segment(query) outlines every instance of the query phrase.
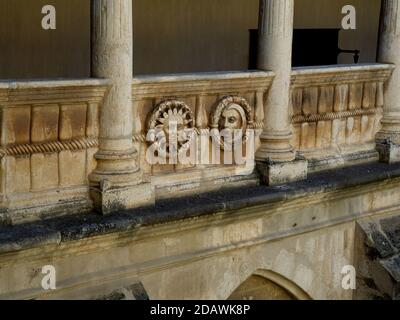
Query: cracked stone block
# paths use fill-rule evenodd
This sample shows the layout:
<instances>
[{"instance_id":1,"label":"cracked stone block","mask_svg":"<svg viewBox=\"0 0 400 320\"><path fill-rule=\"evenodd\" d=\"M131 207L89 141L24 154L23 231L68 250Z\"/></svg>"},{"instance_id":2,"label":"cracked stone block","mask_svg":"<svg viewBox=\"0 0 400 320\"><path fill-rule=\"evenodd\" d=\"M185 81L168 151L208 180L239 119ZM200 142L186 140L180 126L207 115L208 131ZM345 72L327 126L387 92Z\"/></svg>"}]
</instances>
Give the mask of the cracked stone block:
<instances>
[{"instance_id":1,"label":"cracked stone block","mask_svg":"<svg viewBox=\"0 0 400 320\"><path fill-rule=\"evenodd\" d=\"M396 253L395 249L393 247L383 234L377 231L373 231L371 235L373 241L376 249L379 253L382 258L386 258L391 256Z\"/></svg>"},{"instance_id":2,"label":"cracked stone block","mask_svg":"<svg viewBox=\"0 0 400 320\"><path fill-rule=\"evenodd\" d=\"M389 273L394 279L396 282L400 282L400 256L398 255L391 258L384 260L383 260L380 262L382 265Z\"/></svg>"},{"instance_id":3,"label":"cracked stone block","mask_svg":"<svg viewBox=\"0 0 400 320\"><path fill-rule=\"evenodd\" d=\"M383 231L386 235L390 242L398 249L400 249L400 216L397 216L392 218L381 220L380 224Z\"/></svg>"}]
</instances>

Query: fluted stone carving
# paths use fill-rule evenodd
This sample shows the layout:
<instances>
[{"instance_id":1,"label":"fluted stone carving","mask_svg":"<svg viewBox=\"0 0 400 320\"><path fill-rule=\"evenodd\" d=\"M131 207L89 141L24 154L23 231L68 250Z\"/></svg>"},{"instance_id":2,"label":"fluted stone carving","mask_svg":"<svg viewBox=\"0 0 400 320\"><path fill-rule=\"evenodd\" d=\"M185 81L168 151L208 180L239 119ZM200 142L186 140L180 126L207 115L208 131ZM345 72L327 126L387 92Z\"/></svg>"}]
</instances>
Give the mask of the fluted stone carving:
<instances>
[{"instance_id":1,"label":"fluted stone carving","mask_svg":"<svg viewBox=\"0 0 400 320\"><path fill-rule=\"evenodd\" d=\"M384 113L382 121L382 129L377 135L377 146L381 156L382 161L391 163L396 162L400 162L400 96L399 92L400 82L400 28L400 12L399 10L400 0L384 0L382 4L380 38L378 60L381 62L394 64L396 67L391 78L388 83L385 92L385 100Z\"/></svg>"},{"instance_id":2,"label":"fluted stone carving","mask_svg":"<svg viewBox=\"0 0 400 320\"><path fill-rule=\"evenodd\" d=\"M92 5L92 68L94 77L110 79L110 89L102 107L100 118L100 141L99 152L95 155L98 162L97 168L91 176L91 189L95 207L104 214L116 210L135 207L152 200L151 190L142 192L146 189L143 185L140 192L136 192L136 186L142 182L138 164L138 153L132 141L133 128L132 91L131 87L133 67L133 43L132 0L93 0Z\"/></svg>"},{"instance_id":3,"label":"fluted stone carving","mask_svg":"<svg viewBox=\"0 0 400 320\"><path fill-rule=\"evenodd\" d=\"M285 182L300 179L305 177L305 163L295 165L295 166L289 164L295 160L296 155L290 143L292 136L289 109L291 70L293 28L294 0L260 0L259 35L258 64L258 68L264 70L269 70L275 72L275 78L270 89L265 106L264 119L264 127L263 132L260 137L261 145L256 154L256 159L259 164L259 168L264 181L268 184L272 184ZM280 168L276 173L280 177L273 177L273 172L275 172L271 166L273 162L278 162ZM287 163L287 169L282 169L282 163ZM302 167L300 171L297 170Z\"/></svg>"}]
</instances>

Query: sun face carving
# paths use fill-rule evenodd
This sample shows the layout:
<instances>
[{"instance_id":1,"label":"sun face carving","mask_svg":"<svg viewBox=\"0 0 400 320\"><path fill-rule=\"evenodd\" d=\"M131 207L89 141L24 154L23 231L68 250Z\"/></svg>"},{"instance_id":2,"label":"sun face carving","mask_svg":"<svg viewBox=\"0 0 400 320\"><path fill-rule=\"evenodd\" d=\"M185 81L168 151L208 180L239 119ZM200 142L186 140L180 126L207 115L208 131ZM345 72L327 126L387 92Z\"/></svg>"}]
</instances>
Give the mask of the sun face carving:
<instances>
[{"instance_id":1,"label":"sun face carving","mask_svg":"<svg viewBox=\"0 0 400 320\"><path fill-rule=\"evenodd\" d=\"M212 131L218 130L219 134L227 134L224 138L220 139L221 148L224 149L226 143L231 143L235 141L227 141L229 136L238 138L241 138L245 142L247 138L246 135L246 130L253 127L253 120L252 109L244 98L236 96L227 96L222 99L213 113L211 117L211 124L210 124ZM237 133L240 129L241 133L241 137L237 137Z\"/></svg>"},{"instance_id":2,"label":"sun face carving","mask_svg":"<svg viewBox=\"0 0 400 320\"><path fill-rule=\"evenodd\" d=\"M178 135L186 128L188 128L188 125L194 120L187 117L187 116L190 111L185 111L181 108L174 108L167 111L163 112L162 117L158 119L159 124L156 125L156 129L162 129L166 134L168 136L173 133L175 127ZM169 132L171 128L172 132Z\"/></svg>"},{"instance_id":3,"label":"sun face carving","mask_svg":"<svg viewBox=\"0 0 400 320\"><path fill-rule=\"evenodd\" d=\"M150 130L154 130L155 134L162 137L158 139L160 145L160 149L164 150L168 155L170 146L170 141L177 141L177 151L183 148L186 148L191 141L191 136L187 133L195 128L195 122L193 114L190 108L183 102L175 100L168 100L162 102L156 106L149 120L148 129Z\"/></svg>"}]
</instances>

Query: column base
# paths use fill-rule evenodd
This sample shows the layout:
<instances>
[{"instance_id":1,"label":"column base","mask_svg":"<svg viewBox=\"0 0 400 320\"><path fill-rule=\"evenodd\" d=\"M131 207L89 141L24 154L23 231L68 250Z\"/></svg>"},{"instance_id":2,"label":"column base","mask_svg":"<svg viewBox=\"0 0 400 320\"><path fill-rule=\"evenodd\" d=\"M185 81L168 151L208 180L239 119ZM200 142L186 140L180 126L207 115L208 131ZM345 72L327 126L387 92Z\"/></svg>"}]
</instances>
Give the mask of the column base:
<instances>
[{"instance_id":1,"label":"column base","mask_svg":"<svg viewBox=\"0 0 400 320\"><path fill-rule=\"evenodd\" d=\"M149 182L144 182L132 185L113 185L109 180L103 180L100 184L100 186L92 186L90 189L90 193L93 203L95 211L103 215L107 215L126 210L140 207L151 206L155 204L155 193L154 186Z\"/></svg>"},{"instance_id":2,"label":"column base","mask_svg":"<svg viewBox=\"0 0 400 320\"><path fill-rule=\"evenodd\" d=\"M389 141L384 141L386 142L377 142L377 144L376 148L379 153L380 157L380 161L386 163L390 164L399 163L400 161L400 145L394 143Z\"/></svg>"},{"instance_id":3,"label":"column base","mask_svg":"<svg viewBox=\"0 0 400 320\"><path fill-rule=\"evenodd\" d=\"M271 186L284 184L292 182L306 179L307 175L308 161L304 159L295 159L294 161L286 162L261 161L257 161L257 168L261 176L261 179L264 184Z\"/></svg>"}]
</instances>

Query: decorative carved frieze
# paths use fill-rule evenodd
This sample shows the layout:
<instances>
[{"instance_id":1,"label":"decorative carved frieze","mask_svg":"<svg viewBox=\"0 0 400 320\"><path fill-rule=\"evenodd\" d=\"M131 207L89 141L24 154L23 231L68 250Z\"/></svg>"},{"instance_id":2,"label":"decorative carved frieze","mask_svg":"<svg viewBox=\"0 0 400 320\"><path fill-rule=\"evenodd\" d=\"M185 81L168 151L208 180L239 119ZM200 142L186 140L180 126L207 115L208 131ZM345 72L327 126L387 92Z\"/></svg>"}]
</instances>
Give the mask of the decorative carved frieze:
<instances>
[{"instance_id":1,"label":"decorative carved frieze","mask_svg":"<svg viewBox=\"0 0 400 320\"><path fill-rule=\"evenodd\" d=\"M155 185L162 195L171 196L169 191L174 190L174 196L181 192L190 192L191 188L197 186L207 190L217 187L219 183L246 178L252 174L255 165L246 166L235 164L220 166L212 165L213 161L212 139L210 128L224 128L222 121L224 111L228 110L235 115L234 125L242 126L260 131L263 127L265 97L274 78L274 73L262 71L252 71L248 72L227 72L201 73L185 75L141 76L133 78L132 88L133 109L137 111L133 141L140 146L140 162L145 174L150 174ZM195 165L172 164L149 164L146 159L146 155L153 144L146 141L149 125L149 118L153 118L153 123L161 113L156 116L154 112L160 104L166 101L180 101L190 108L193 118L194 130L197 134L197 158L199 163ZM226 154L226 150L217 146L222 159ZM260 144L256 134L256 145ZM247 151L247 145L244 145L243 151ZM153 124L153 128L157 125Z\"/></svg>"},{"instance_id":2,"label":"decorative carved frieze","mask_svg":"<svg viewBox=\"0 0 400 320\"><path fill-rule=\"evenodd\" d=\"M361 109L345 111L335 112L330 112L319 114L299 115L293 116L292 121L293 124L298 124L315 122L324 121L330 121L340 119L344 119L352 117L366 116L371 115L382 114L383 110L382 108L373 108L369 109Z\"/></svg>"}]
</instances>

